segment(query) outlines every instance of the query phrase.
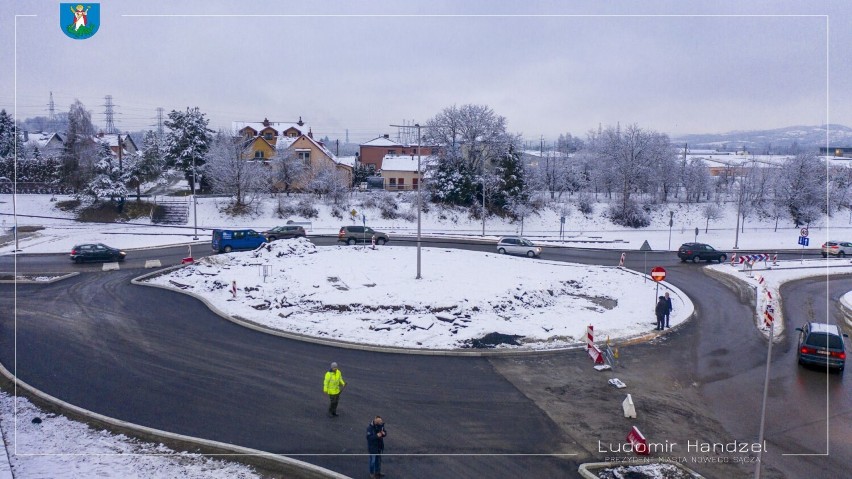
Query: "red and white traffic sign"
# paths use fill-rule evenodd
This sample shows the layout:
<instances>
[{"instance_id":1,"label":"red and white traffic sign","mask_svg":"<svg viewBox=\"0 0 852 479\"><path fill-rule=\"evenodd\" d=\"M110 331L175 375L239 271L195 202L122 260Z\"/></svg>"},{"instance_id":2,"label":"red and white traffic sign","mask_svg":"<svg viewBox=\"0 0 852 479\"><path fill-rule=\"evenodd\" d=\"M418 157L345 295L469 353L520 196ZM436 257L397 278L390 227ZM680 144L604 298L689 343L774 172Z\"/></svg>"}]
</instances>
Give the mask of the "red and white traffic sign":
<instances>
[{"instance_id":1,"label":"red and white traffic sign","mask_svg":"<svg viewBox=\"0 0 852 479\"><path fill-rule=\"evenodd\" d=\"M800 232L802 237L807 237L809 233L808 228L804 227L806 228L802 228Z\"/></svg>"},{"instance_id":2,"label":"red and white traffic sign","mask_svg":"<svg viewBox=\"0 0 852 479\"><path fill-rule=\"evenodd\" d=\"M658 266L651 269L651 276L654 281L659 282L663 281L664 280L666 276L666 272L664 268Z\"/></svg>"}]
</instances>

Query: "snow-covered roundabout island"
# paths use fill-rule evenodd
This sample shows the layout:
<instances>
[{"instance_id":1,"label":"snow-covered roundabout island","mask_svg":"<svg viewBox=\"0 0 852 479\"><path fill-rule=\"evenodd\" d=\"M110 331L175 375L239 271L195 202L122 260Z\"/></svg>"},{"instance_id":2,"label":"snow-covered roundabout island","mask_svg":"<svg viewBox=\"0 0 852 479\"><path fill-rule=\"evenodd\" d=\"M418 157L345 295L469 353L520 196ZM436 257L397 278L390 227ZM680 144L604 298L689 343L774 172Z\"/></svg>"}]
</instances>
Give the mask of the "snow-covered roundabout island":
<instances>
[{"instance_id":1,"label":"snow-covered roundabout island","mask_svg":"<svg viewBox=\"0 0 852 479\"><path fill-rule=\"evenodd\" d=\"M272 329L305 336L383 347L426 349L503 348L552 349L574 346L584 342L586 326L593 324L597 338L625 338L643 334L654 329L655 284L641 275L616 268L546 261L456 249L422 248L422 279L416 279L416 249L409 247L361 247L341 246L317 247L305 239L275 241L254 251L209 256L183 268L149 278L144 281L197 295L226 315ZM673 300L672 327L686 320L693 312L692 302L678 290L665 285L658 292L671 291Z\"/></svg>"}]
</instances>

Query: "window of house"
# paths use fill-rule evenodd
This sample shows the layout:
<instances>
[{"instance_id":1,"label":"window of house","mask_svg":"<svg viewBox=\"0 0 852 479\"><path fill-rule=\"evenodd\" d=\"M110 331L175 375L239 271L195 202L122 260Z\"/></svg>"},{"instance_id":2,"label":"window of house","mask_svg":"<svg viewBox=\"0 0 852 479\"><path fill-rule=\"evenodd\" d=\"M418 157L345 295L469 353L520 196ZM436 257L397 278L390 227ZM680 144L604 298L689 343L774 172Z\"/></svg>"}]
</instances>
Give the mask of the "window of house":
<instances>
[{"instance_id":1,"label":"window of house","mask_svg":"<svg viewBox=\"0 0 852 479\"><path fill-rule=\"evenodd\" d=\"M405 186L405 183L404 178L398 178L397 182L398 186L398 189L403 190Z\"/></svg>"},{"instance_id":2,"label":"window of house","mask_svg":"<svg viewBox=\"0 0 852 479\"><path fill-rule=\"evenodd\" d=\"M376 165L374 164L369 164L368 167L368 169L371 175L375 173L376 169Z\"/></svg>"},{"instance_id":3,"label":"window of house","mask_svg":"<svg viewBox=\"0 0 852 479\"><path fill-rule=\"evenodd\" d=\"M306 165L310 165L310 151L297 151L298 160L299 159L305 163Z\"/></svg>"},{"instance_id":4,"label":"window of house","mask_svg":"<svg viewBox=\"0 0 852 479\"><path fill-rule=\"evenodd\" d=\"M264 157L264 152L259 150L257 151L255 151L254 156L255 159L263 159Z\"/></svg>"},{"instance_id":5,"label":"window of house","mask_svg":"<svg viewBox=\"0 0 852 479\"><path fill-rule=\"evenodd\" d=\"M412 181L412 188L416 190L419 186L419 183L418 178L413 178Z\"/></svg>"},{"instance_id":6,"label":"window of house","mask_svg":"<svg viewBox=\"0 0 852 479\"><path fill-rule=\"evenodd\" d=\"M396 155L396 150L394 149L389 149L387 154L390 155Z\"/></svg>"},{"instance_id":7,"label":"window of house","mask_svg":"<svg viewBox=\"0 0 852 479\"><path fill-rule=\"evenodd\" d=\"M264 139L268 141L274 140L273 139L273 134L270 132L266 132L264 135Z\"/></svg>"},{"instance_id":8,"label":"window of house","mask_svg":"<svg viewBox=\"0 0 852 479\"><path fill-rule=\"evenodd\" d=\"M395 189L396 187L396 178L389 178L389 189Z\"/></svg>"}]
</instances>

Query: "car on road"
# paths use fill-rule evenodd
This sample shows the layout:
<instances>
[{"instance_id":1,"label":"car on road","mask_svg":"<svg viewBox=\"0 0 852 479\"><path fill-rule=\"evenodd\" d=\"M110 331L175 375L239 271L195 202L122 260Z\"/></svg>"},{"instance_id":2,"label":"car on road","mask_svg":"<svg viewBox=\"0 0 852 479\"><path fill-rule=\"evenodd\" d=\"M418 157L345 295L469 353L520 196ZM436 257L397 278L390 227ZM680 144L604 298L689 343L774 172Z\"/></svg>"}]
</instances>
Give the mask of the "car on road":
<instances>
[{"instance_id":1,"label":"car on road","mask_svg":"<svg viewBox=\"0 0 852 479\"><path fill-rule=\"evenodd\" d=\"M830 255L840 257L844 257L848 255L852 255L852 242L831 240L822 245L821 255L825 258Z\"/></svg>"},{"instance_id":2,"label":"car on road","mask_svg":"<svg viewBox=\"0 0 852 479\"><path fill-rule=\"evenodd\" d=\"M690 260L696 263L700 261L717 261L721 263L727 260L727 255L723 252L717 250L708 244L700 243L684 243L679 247L677 254L678 258L683 262Z\"/></svg>"},{"instance_id":3,"label":"car on road","mask_svg":"<svg viewBox=\"0 0 852 479\"><path fill-rule=\"evenodd\" d=\"M288 225L284 226L278 226L262 232L270 242L279 239L287 239L301 237L306 237L305 229L301 226L293 225Z\"/></svg>"},{"instance_id":4,"label":"car on road","mask_svg":"<svg viewBox=\"0 0 852 479\"><path fill-rule=\"evenodd\" d=\"M502 237L498 239L497 248L498 253L505 254L524 255L531 258L540 256L542 249L540 246L535 246L532 242L525 238L519 237Z\"/></svg>"},{"instance_id":5,"label":"car on road","mask_svg":"<svg viewBox=\"0 0 852 479\"><path fill-rule=\"evenodd\" d=\"M374 235L375 237L376 244L383 245L389 241L389 236L385 233L374 230L372 228L364 226L342 226L338 235L338 242L343 242L352 245L359 243L371 243Z\"/></svg>"},{"instance_id":6,"label":"car on road","mask_svg":"<svg viewBox=\"0 0 852 479\"><path fill-rule=\"evenodd\" d=\"M229 230L221 229L213 229L211 246L214 251L219 252L229 253L234 250L245 250L254 249L267 242L267 238L263 234L259 233L252 229Z\"/></svg>"},{"instance_id":7,"label":"car on road","mask_svg":"<svg viewBox=\"0 0 852 479\"><path fill-rule=\"evenodd\" d=\"M846 351L844 338L849 336L841 331L838 326L824 323L810 322L796 329L799 333L797 357L799 365L815 365L823 368L827 367L842 373L845 368Z\"/></svg>"},{"instance_id":8,"label":"car on road","mask_svg":"<svg viewBox=\"0 0 852 479\"><path fill-rule=\"evenodd\" d=\"M75 245L70 253L70 259L75 263L81 263L91 261L124 261L127 252L106 245L101 243L88 243Z\"/></svg>"}]
</instances>

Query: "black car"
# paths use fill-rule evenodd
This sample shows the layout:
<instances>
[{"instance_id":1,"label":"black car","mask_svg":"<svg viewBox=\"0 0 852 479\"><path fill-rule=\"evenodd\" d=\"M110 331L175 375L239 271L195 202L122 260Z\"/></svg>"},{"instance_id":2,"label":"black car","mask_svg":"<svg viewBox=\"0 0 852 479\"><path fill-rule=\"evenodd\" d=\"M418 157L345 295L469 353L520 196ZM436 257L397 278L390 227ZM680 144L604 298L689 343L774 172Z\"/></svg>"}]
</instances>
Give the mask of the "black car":
<instances>
[{"instance_id":1,"label":"black car","mask_svg":"<svg viewBox=\"0 0 852 479\"><path fill-rule=\"evenodd\" d=\"M99 243L94 244L80 244L73 247L69 258L76 263L81 263L87 261L124 261L127 252Z\"/></svg>"},{"instance_id":2,"label":"black car","mask_svg":"<svg viewBox=\"0 0 852 479\"><path fill-rule=\"evenodd\" d=\"M838 326L824 323L808 322L802 327L796 329L799 333L797 357L799 365L814 365L824 369L828 367L842 373L845 367L845 360L846 356L844 338L849 336L841 332Z\"/></svg>"},{"instance_id":3,"label":"black car","mask_svg":"<svg viewBox=\"0 0 852 479\"><path fill-rule=\"evenodd\" d=\"M375 237L376 244L381 245L385 244L389 239L388 235L384 233L376 231L369 227L363 226L342 226L338 235L338 242L344 242L350 245L353 245L357 243L371 243L374 235Z\"/></svg>"},{"instance_id":4,"label":"black car","mask_svg":"<svg viewBox=\"0 0 852 479\"><path fill-rule=\"evenodd\" d=\"M270 241L274 241L278 239L287 239L301 237L306 237L305 229L302 226L290 225L278 226L262 232L263 235Z\"/></svg>"},{"instance_id":5,"label":"black car","mask_svg":"<svg viewBox=\"0 0 852 479\"><path fill-rule=\"evenodd\" d=\"M677 253L678 258L683 262L690 260L696 263L700 261L718 261L719 263L724 262L727 258L726 254L713 248L712 246L701 243L686 243L681 245Z\"/></svg>"}]
</instances>

